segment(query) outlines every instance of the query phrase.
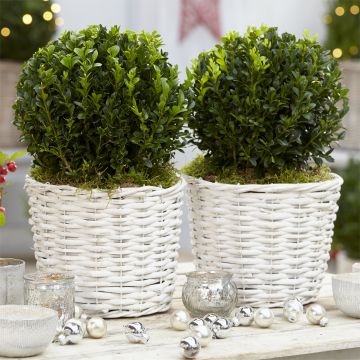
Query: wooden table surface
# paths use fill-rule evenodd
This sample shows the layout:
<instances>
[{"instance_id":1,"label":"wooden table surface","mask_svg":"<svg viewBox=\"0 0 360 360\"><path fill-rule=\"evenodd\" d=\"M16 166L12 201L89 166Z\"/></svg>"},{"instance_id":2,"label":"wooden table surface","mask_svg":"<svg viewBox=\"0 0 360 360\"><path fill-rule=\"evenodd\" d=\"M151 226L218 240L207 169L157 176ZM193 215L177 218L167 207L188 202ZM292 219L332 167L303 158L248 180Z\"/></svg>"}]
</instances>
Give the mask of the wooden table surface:
<instances>
[{"instance_id":1,"label":"wooden table surface","mask_svg":"<svg viewBox=\"0 0 360 360\"><path fill-rule=\"evenodd\" d=\"M260 329L255 326L233 328L229 339L213 340L208 347L202 349L197 358L199 360L208 360L219 359L223 360L238 359L250 360L269 359L278 359L297 355L296 359L307 359L306 354L314 354L310 359L360 359L360 320L347 317L336 309L332 296L331 283L331 276L327 275L320 297L319 302L328 310L329 325L324 328L313 325L309 325L304 314L300 322L294 324L283 320L281 309L274 309L275 321L270 329ZM44 353L30 359L37 360L50 360L65 359L69 360L86 359L97 359L102 360L115 359L138 360L162 360L183 359L182 350L179 346L180 339L187 335L186 331L176 331L169 328L169 314L175 309L183 309L181 298L181 287L185 280L184 273L192 270L193 266L189 263L180 263L179 268L178 285L175 293L171 312L138 318L149 330L150 340L147 345L139 344L129 344L123 332L123 326L134 319L107 319L108 329L108 337L98 340L85 338L80 344L63 346L54 343L50 345ZM338 349L343 351L341 356L321 357L320 353L336 354Z\"/></svg>"}]
</instances>

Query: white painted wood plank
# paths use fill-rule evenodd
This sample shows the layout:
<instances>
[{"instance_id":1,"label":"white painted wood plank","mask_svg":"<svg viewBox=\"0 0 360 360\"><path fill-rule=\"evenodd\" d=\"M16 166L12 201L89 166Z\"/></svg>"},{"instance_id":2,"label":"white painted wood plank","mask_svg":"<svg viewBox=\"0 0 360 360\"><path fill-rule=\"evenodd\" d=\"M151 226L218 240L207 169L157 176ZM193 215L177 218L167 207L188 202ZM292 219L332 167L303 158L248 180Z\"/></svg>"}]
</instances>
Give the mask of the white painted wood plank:
<instances>
[{"instance_id":1,"label":"white painted wood plank","mask_svg":"<svg viewBox=\"0 0 360 360\"><path fill-rule=\"evenodd\" d=\"M230 338L213 341L208 347L203 349L197 359L202 360L213 360L217 359L228 360L242 359L251 360L282 358L290 356L326 352L339 350L360 348L360 321L347 317L336 309L332 296L330 275L327 275L321 294L319 302L327 309L330 322L327 328L307 324L305 314L299 323L292 324L282 319L281 309L275 309L276 319L271 329L260 329L254 326L234 328ZM60 346L52 343L45 353L31 359L38 360L84 359L94 359L109 360L116 359L139 360L160 360L183 359L181 350L178 345L180 340L187 333L175 331L169 328L169 313L143 317L139 319L149 330L150 338L149 344L129 344L123 332L123 326L133 319L117 319L107 320L109 332L107 338L98 340L90 339L84 339L80 344L71 346ZM187 263L179 264L177 286L174 296L172 309L183 309L181 298L181 286L185 281L185 273L193 269L193 265Z\"/></svg>"}]
</instances>

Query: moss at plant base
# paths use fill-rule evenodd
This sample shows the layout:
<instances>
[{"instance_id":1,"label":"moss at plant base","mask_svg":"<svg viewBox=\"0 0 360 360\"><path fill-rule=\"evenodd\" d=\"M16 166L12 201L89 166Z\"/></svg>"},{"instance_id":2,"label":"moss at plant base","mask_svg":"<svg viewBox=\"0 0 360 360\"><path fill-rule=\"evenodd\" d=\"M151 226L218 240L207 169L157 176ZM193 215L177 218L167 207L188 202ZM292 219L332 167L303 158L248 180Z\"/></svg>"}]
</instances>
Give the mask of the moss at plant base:
<instances>
[{"instance_id":1,"label":"moss at plant base","mask_svg":"<svg viewBox=\"0 0 360 360\"><path fill-rule=\"evenodd\" d=\"M148 173L142 173L130 172L129 174L111 178L107 180L100 178L94 178L93 181L89 181L85 183L73 181L70 183L68 177L59 173L55 175L52 173L47 171L42 168L38 167L31 169L30 174L37 181L44 183L50 183L56 185L68 185L88 190L96 188L108 190L112 190L119 187L156 186L167 188L173 186L180 180L176 169L170 165L169 166L161 168L152 169L152 171Z\"/></svg>"},{"instance_id":2,"label":"moss at plant base","mask_svg":"<svg viewBox=\"0 0 360 360\"><path fill-rule=\"evenodd\" d=\"M304 170L285 169L280 173L274 174L267 173L264 177L258 178L252 168L246 171L232 168L217 168L211 160L200 155L191 162L182 168L181 172L192 177L201 178L208 181L230 184L260 184L283 183L306 183L323 181L331 179L331 172L329 167L325 165L312 167Z\"/></svg>"}]
</instances>

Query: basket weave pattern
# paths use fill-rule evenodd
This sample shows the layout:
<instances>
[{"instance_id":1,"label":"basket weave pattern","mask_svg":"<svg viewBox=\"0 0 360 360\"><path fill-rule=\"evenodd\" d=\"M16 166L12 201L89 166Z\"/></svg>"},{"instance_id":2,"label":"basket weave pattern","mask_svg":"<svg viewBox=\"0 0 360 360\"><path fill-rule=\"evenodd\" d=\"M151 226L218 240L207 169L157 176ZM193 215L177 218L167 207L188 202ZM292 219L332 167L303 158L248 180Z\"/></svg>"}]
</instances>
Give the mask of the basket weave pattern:
<instances>
[{"instance_id":1,"label":"basket weave pattern","mask_svg":"<svg viewBox=\"0 0 360 360\"><path fill-rule=\"evenodd\" d=\"M175 286L175 274L177 263L177 254L182 212L181 208L183 196L184 180L180 181L175 185L167 189L155 187L120 188L110 193L99 190L86 191L69 186L58 186L40 183L27 176L25 186L29 199L32 230L34 234L34 246L38 269L42 271L70 271L75 275L76 291L76 301L84 310L92 312L104 312L103 317L135 317L168 310Z\"/></svg>"},{"instance_id":2,"label":"basket weave pattern","mask_svg":"<svg viewBox=\"0 0 360 360\"><path fill-rule=\"evenodd\" d=\"M256 306L264 305L274 307L282 306L284 300L289 296L300 296L305 304L316 300L327 266L333 231L333 225L338 207L336 203L339 198L342 179L335 173L332 180L316 183L301 184L235 185L212 183L201 179L187 178L188 186L188 203L191 221L193 251L197 270L225 270L233 273L238 289L238 303Z\"/></svg>"}]
</instances>

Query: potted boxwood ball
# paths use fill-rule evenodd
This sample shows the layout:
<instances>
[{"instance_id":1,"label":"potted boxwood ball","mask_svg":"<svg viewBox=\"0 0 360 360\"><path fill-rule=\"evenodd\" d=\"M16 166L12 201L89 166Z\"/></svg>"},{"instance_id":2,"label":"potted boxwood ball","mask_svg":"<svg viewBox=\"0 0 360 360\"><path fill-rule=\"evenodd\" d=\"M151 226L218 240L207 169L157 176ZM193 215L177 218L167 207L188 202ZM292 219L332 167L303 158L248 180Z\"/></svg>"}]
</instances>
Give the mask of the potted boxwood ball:
<instances>
[{"instance_id":1,"label":"potted boxwood ball","mask_svg":"<svg viewBox=\"0 0 360 360\"><path fill-rule=\"evenodd\" d=\"M55 271L72 271L76 277L76 301L87 311L103 312L105 317L139 316L168 310L174 287L184 181L180 179L171 164L174 151L182 148L184 141L183 125L188 112L186 99L178 80L178 70L168 62L167 55L161 49L161 37L156 33L121 31L116 26L108 30L102 26L91 26L81 32L64 32L61 37L38 51L25 64L17 87L16 116L15 124L21 130L23 140L28 143L28 151L34 158L34 163L25 185L29 198L35 253L38 270Z\"/></svg>"},{"instance_id":2,"label":"potted boxwood ball","mask_svg":"<svg viewBox=\"0 0 360 360\"><path fill-rule=\"evenodd\" d=\"M190 212L192 219L192 241L197 269L207 270L216 268L233 272L239 293L238 302L256 305L282 306L284 299L293 295L301 297L304 303L314 301L318 294L327 264L342 179L323 165L323 159L331 160L332 143L343 137L341 120L347 110L346 91L339 82L341 75L337 62L308 34L301 40L288 33L278 34L276 28L251 28L242 36L235 32L228 33L214 49L200 54L189 71L187 82L191 84L195 103L188 125L193 131L193 142L205 153L184 168L184 172L188 175Z\"/></svg>"}]
</instances>

